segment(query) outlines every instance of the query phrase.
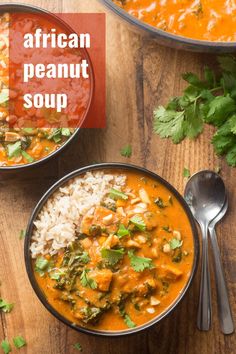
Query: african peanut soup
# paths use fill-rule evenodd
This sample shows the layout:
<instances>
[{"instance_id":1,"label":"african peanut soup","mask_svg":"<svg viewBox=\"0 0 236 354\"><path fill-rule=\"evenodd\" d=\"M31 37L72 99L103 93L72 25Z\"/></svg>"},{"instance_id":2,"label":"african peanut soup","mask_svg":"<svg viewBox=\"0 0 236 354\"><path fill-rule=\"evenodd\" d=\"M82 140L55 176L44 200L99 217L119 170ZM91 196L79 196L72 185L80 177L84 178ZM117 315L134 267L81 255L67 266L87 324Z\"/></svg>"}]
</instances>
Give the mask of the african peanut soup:
<instances>
[{"instance_id":1,"label":"african peanut soup","mask_svg":"<svg viewBox=\"0 0 236 354\"><path fill-rule=\"evenodd\" d=\"M12 14L5 13L0 15L0 167L22 165L37 161L45 157L61 147L70 137L75 132L75 128L80 125L72 124L74 118L75 122L83 117L87 108L90 91L90 80L80 80L73 92L81 92L81 100L78 99L75 104L73 116L55 112L53 109L33 108L27 109L23 107L23 94L21 78L22 63L25 58L17 46L17 38L23 36L26 31L33 31L33 28L41 27L50 28L50 23L42 17L32 14L28 14L26 19L26 14L18 14L16 19L12 20ZM62 90L69 91L71 87L71 80L63 80L63 85ZM69 52L69 55L78 62L82 61L79 52ZM43 86L39 84L37 89L45 90ZM67 56L63 51L62 60ZM52 89L56 91L55 81ZM58 31L63 30L56 26ZM58 52L52 53L58 56ZM34 52L30 52L31 57Z\"/></svg>"},{"instance_id":2,"label":"african peanut soup","mask_svg":"<svg viewBox=\"0 0 236 354\"><path fill-rule=\"evenodd\" d=\"M161 1L153 0L113 0L116 4L126 10L129 14L150 25L168 32L190 38L203 40L216 41L223 41L225 42L236 41L236 7L234 1L220 0L186 0L182 1L168 0Z\"/></svg>"},{"instance_id":3,"label":"african peanut soup","mask_svg":"<svg viewBox=\"0 0 236 354\"><path fill-rule=\"evenodd\" d=\"M42 242L43 225L36 221L37 233L33 240L38 240L31 249L34 256L33 263L36 279L47 300L57 312L73 323L98 330L108 330L112 331L123 330L136 327L144 324L166 311L180 295L187 283L193 266L194 251L193 236L189 220L183 208L175 197L166 187L145 175L134 172L121 171L108 174L98 175L84 175L85 181L70 182L69 186L63 188L47 208L41 215L41 220L45 223L51 208L56 209L59 202L59 197L68 201L70 193L75 193L78 184L88 190L89 183L93 183L94 178L101 178L100 187L104 184L106 180L115 176L117 183L109 184L109 188L101 201L80 218L76 226L76 237L72 243L59 251L52 251L51 243L40 255L38 251ZM116 186L122 175L124 179L124 183ZM47 234L48 240L51 234Z\"/></svg>"}]
</instances>

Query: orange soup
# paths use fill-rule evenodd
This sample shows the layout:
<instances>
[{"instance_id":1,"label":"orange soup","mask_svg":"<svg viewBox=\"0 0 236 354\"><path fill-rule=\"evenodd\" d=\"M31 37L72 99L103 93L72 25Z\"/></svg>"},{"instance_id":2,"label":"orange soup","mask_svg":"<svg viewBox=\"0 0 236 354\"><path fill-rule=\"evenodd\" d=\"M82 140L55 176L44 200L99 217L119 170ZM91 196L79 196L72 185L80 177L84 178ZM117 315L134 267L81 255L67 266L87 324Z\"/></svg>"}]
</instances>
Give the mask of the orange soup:
<instances>
[{"instance_id":1,"label":"orange soup","mask_svg":"<svg viewBox=\"0 0 236 354\"><path fill-rule=\"evenodd\" d=\"M98 330L118 331L143 325L166 311L180 295L187 283L193 267L194 251L194 242L190 222L181 204L167 188L153 179L139 173L121 170L116 172L108 171L89 172L83 176L76 178L65 185L50 198L36 219L31 248L35 277L47 300L56 311L73 323Z\"/></svg>"},{"instance_id":2,"label":"orange soup","mask_svg":"<svg viewBox=\"0 0 236 354\"><path fill-rule=\"evenodd\" d=\"M129 14L150 25L168 32L179 35L195 39L214 41L223 41L227 42L232 41L236 41L236 6L234 1L218 0L185 0L181 1L171 0L164 0L160 1L152 0L113 0L116 4L126 10Z\"/></svg>"}]
</instances>

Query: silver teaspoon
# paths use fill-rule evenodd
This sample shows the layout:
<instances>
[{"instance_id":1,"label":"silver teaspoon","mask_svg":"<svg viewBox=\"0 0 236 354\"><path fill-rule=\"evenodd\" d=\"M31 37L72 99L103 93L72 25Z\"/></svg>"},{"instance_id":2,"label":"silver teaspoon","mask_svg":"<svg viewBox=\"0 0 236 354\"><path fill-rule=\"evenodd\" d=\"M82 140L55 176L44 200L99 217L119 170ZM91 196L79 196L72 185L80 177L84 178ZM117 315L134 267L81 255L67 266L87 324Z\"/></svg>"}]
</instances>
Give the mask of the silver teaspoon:
<instances>
[{"instance_id":1,"label":"silver teaspoon","mask_svg":"<svg viewBox=\"0 0 236 354\"><path fill-rule=\"evenodd\" d=\"M202 260L201 277L199 299L197 319L197 325L200 330L208 331L211 326L211 294L210 277L208 255L208 228L210 223L220 212L224 205L226 197L226 192L224 184L219 175L212 171L205 170L197 173L190 178L185 189L185 198L193 214L201 229L202 235Z\"/></svg>"},{"instance_id":2,"label":"silver teaspoon","mask_svg":"<svg viewBox=\"0 0 236 354\"><path fill-rule=\"evenodd\" d=\"M215 228L218 222L222 220L226 213L228 209L228 199L226 199L225 203L223 208L213 221L209 224L209 231L212 248L214 261L214 267L216 286L218 306L218 310L220 321L221 330L225 334L230 334L234 332L234 325L230 306L227 289L225 278L221 261L220 256L220 252L216 235Z\"/></svg>"}]
</instances>

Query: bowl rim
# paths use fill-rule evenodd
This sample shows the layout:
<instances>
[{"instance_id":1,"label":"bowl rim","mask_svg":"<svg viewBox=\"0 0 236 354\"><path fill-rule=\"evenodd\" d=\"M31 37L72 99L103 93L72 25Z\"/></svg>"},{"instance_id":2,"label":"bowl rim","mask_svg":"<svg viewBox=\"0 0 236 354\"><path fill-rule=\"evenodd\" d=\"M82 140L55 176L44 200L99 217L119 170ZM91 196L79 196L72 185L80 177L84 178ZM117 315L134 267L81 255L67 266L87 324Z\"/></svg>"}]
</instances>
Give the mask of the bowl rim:
<instances>
[{"instance_id":1,"label":"bowl rim","mask_svg":"<svg viewBox=\"0 0 236 354\"><path fill-rule=\"evenodd\" d=\"M163 30L157 28L144 22L129 14L123 9L117 5L111 0L98 0L110 9L115 13L133 25L137 26L142 29L147 31L150 34L167 40L171 40L181 45L191 45L197 47L216 49L232 49L236 48L236 41L224 42L226 41L219 41L201 40L170 33Z\"/></svg>"},{"instance_id":2,"label":"bowl rim","mask_svg":"<svg viewBox=\"0 0 236 354\"><path fill-rule=\"evenodd\" d=\"M144 330L158 323L163 319L172 313L177 306L182 300L189 289L192 283L197 270L199 255L199 241L197 229L195 221L190 209L187 203L177 190L168 182L157 174L142 167L131 164L114 162L112 163L102 163L86 166L73 171L62 178L52 185L48 190L41 198L34 209L29 219L24 244L24 257L27 274L32 287L39 300L50 313L59 320L68 326L78 331L83 333L97 336L116 337L134 334ZM96 330L78 325L65 318L50 305L39 286L34 274L29 246L30 247L32 232L34 227L33 223L46 202L56 190L70 180L91 171L95 171L97 170L127 170L142 173L156 180L167 188L175 197L179 201L185 212L189 220L193 236L194 244L194 258L190 276L181 293L169 307L160 315L148 322L135 328L131 329L116 331L112 331Z\"/></svg>"},{"instance_id":3,"label":"bowl rim","mask_svg":"<svg viewBox=\"0 0 236 354\"><path fill-rule=\"evenodd\" d=\"M0 166L0 172L14 172L23 170L38 166L46 162L57 155L65 149L70 143L78 134L85 120L88 115L93 100L95 89L95 77L94 73L93 64L89 54L85 47L80 49L87 60L88 60L90 69L90 93L89 98L85 112L84 111L82 122L79 127L75 128L74 132L59 148L42 158L31 163L24 164L20 165L4 166ZM22 3L0 3L0 14L4 12L11 12L22 13L20 12L38 13L43 15L49 18L54 20L54 22L59 24L68 31L73 31L73 28L61 18L56 15L50 11L40 7L34 5Z\"/></svg>"}]
</instances>

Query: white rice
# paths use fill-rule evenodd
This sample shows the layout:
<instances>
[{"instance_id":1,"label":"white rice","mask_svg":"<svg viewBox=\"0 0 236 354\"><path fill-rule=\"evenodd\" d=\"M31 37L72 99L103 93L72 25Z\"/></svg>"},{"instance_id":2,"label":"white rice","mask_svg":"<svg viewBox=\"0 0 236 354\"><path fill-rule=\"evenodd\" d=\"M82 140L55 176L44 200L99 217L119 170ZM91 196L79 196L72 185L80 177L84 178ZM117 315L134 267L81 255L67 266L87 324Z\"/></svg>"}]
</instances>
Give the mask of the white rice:
<instances>
[{"instance_id":1,"label":"white rice","mask_svg":"<svg viewBox=\"0 0 236 354\"><path fill-rule=\"evenodd\" d=\"M126 176L122 175L114 175L105 173L101 171L87 172L84 176L75 178L53 194L46 203L34 223L35 227L32 238L33 241L30 248L33 259L40 255L48 254L52 255L56 254L59 250L64 248L71 244L76 239L76 230L83 216L94 211L94 207L98 206L104 199L109 200L107 195L112 187L121 191L121 187L125 185L126 180Z\"/></svg>"}]
</instances>

